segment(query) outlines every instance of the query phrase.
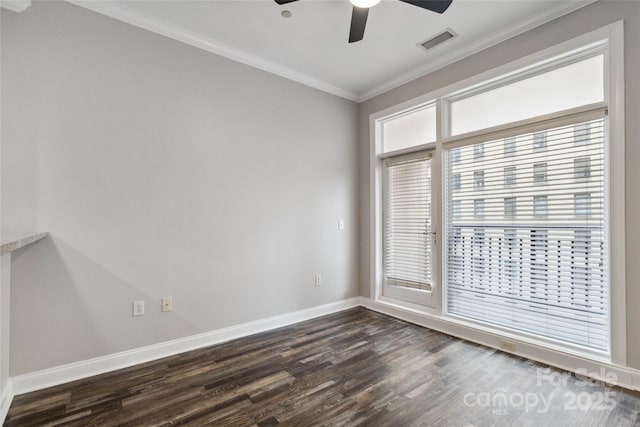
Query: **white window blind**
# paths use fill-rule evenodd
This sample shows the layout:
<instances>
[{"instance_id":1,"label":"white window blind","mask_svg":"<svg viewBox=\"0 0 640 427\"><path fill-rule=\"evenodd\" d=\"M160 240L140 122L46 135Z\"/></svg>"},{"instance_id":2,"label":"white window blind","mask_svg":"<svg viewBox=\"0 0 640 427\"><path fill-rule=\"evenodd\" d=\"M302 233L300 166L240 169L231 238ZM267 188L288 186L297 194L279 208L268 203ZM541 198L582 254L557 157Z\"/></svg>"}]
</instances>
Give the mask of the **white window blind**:
<instances>
[{"instance_id":1,"label":"white window blind","mask_svg":"<svg viewBox=\"0 0 640 427\"><path fill-rule=\"evenodd\" d=\"M484 157L478 160L476 145L457 147L457 161L452 163L448 149L445 179L449 182L460 180L459 190L452 191L451 185L445 185L446 245L446 310L450 314L604 352L609 350L608 314L609 290L606 251L606 226L604 156L604 119L598 119L546 130L544 151L536 147L536 133L524 133L516 137L516 148L512 147L513 139L502 139L483 143ZM483 171L483 187L475 185L479 170ZM478 215L478 200L482 200L482 215Z\"/></svg>"},{"instance_id":2,"label":"white window blind","mask_svg":"<svg viewBox=\"0 0 640 427\"><path fill-rule=\"evenodd\" d=\"M431 158L429 154L421 153L419 155L405 156L387 159L384 163L384 207L383 211L384 231L384 274L386 284L408 288L431 290L432 274L431 171Z\"/></svg>"}]
</instances>

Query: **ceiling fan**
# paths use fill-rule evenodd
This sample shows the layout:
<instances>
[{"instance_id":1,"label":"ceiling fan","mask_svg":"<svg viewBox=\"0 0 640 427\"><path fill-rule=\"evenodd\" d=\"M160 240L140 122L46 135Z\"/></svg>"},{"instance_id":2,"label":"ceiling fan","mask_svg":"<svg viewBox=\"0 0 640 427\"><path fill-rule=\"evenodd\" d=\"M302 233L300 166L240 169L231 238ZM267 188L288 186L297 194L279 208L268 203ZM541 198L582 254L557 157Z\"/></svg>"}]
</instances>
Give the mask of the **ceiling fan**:
<instances>
[{"instance_id":1,"label":"ceiling fan","mask_svg":"<svg viewBox=\"0 0 640 427\"><path fill-rule=\"evenodd\" d=\"M379 3L382 0L349 0L353 5L351 23L349 37L349 43L357 42L363 39L364 32L369 11L369 9ZM447 10L453 0L400 0L400 1L441 14ZM274 0L279 6L299 0Z\"/></svg>"}]
</instances>

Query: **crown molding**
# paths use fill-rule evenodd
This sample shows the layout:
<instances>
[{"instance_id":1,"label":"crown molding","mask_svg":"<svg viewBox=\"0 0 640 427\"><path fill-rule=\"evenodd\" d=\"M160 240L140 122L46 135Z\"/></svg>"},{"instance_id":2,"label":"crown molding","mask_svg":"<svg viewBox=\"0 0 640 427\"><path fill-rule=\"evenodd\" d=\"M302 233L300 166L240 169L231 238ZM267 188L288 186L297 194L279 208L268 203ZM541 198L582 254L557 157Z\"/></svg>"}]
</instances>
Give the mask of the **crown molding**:
<instances>
[{"instance_id":1,"label":"crown molding","mask_svg":"<svg viewBox=\"0 0 640 427\"><path fill-rule=\"evenodd\" d=\"M148 17L125 10L114 3L107 3L100 1L76 0L67 0L69 3L149 31L184 43L247 65L334 95L357 102L359 97L357 93L331 84L249 53L226 44L219 42L165 21Z\"/></svg>"},{"instance_id":2,"label":"crown molding","mask_svg":"<svg viewBox=\"0 0 640 427\"><path fill-rule=\"evenodd\" d=\"M396 88L468 57L532 29L593 3L598 0L577 0L573 1L550 2L548 8L524 21L505 28L499 32L492 33L484 37L479 38L461 48L456 49L437 57L425 65L375 87L359 95L357 101L361 103L381 94Z\"/></svg>"},{"instance_id":3,"label":"crown molding","mask_svg":"<svg viewBox=\"0 0 640 427\"><path fill-rule=\"evenodd\" d=\"M14 12L19 13L25 10L31 6L31 0L0 0L0 5L1 7Z\"/></svg>"}]
</instances>

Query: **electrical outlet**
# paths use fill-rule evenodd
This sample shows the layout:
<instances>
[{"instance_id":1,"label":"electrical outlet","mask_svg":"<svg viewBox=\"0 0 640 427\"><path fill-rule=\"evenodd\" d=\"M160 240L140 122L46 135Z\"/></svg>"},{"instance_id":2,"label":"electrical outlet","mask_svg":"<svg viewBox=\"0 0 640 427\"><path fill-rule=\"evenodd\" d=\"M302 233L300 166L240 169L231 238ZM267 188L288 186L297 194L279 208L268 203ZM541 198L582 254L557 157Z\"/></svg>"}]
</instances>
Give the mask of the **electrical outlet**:
<instances>
[{"instance_id":1,"label":"electrical outlet","mask_svg":"<svg viewBox=\"0 0 640 427\"><path fill-rule=\"evenodd\" d=\"M500 348L506 351L511 352L515 352L516 350L516 344L512 342L506 341L500 341L499 346L500 344Z\"/></svg>"},{"instance_id":2,"label":"electrical outlet","mask_svg":"<svg viewBox=\"0 0 640 427\"><path fill-rule=\"evenodd\" d=\"M172 297L163 297L162 300L162 312L167 312L172 311L173 307L173 304Z\"/></svg>"},{"instance_id":3,"label":"electrical outlet","mask_svg":"<svg viewBox=\"0 0 640 427\"><path fill-rule=\"evenodd\" d=\"M139 300L141 301L133 301L133 316L143 316L144 314L144 300Z\"/></svg>"},{"instance_id":4,"label":"electrical outlet","mask_svg":"<svg viewBox=\"0 0 640 427\"><path fill-rule=\"evenodd\" d=\"M344 230L345 224L344 225L344 220L342 219L341 218L338 222L338 226L339 230Z\"/></svg>"},{"instance_id":5,"label":"electrical outlet","mask_svg":"<svg viewBox=\"0 0 640 427\"><path fill-rule=\"evenodd\" d=\"M315 280L315 284L316 286L320 286L322 283L322 278L321 274L316 274Z\"/></svg>"}]
</instances>

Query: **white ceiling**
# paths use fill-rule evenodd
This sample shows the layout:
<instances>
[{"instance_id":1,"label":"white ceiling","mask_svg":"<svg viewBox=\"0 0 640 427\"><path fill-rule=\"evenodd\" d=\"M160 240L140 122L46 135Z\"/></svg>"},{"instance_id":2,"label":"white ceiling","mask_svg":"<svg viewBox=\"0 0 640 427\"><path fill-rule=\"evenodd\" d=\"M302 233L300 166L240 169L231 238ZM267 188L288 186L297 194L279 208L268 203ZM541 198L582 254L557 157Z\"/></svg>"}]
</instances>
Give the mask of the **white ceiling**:
<instances>
[{"instance_id":1,"label":"white ceiling","mask_svg":"<svg viewBox=\"0 0 640 427\"><path fill-rule=\"evenodd\" d=\"M351 5L348 0L304 0L280 6L272 0L149 0L142 1L122 0L68 0L75 4L129 23L308 85L356 101L362 101L562 15L589 4L594 0L569 0L557 1L535 0L455 0L446 12L441 15L395 0L384 0L370 10L363 41L352 44L347 43L351 14ZM416 45L446 29L450 29L459 36L427 51ZM281 17L283 9L292 12L290 19Z\"/></svg>"}]
</instances>

